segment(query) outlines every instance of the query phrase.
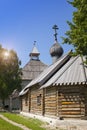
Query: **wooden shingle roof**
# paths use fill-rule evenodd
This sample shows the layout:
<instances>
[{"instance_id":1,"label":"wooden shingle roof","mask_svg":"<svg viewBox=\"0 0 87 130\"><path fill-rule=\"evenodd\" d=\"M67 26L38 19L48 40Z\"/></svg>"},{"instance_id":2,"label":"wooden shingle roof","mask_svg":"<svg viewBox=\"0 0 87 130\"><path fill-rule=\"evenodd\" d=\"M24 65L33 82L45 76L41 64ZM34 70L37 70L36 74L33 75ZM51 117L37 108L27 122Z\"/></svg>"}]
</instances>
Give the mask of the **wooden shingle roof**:
<instances>
[{"instance_id":1,"label":"wooden shingle roof","mask_svg":"<svg viewBox=\"0 0 87 130\"><path fill-rule=\"evenodd\" d=\"M30 57L30 61L23 67L22 72L22 80L29 80L30 81L37 77L47 66L47 65L40 61L39 58L40 53L39 52L37 48L36 47L35 43L34 44L33 48L29 55ZM35 41L34 42L37 42Z\"/></svg>"},{"instance_id":2,"label":"wooden shingle roof","mask_svg":"<svg viewBox=\"0 0 87 130\"><path fill-rule=\"evenodd\" d=\"M22 71L23 75L22 76L22 80L31 80L37 77L37 76L48 66L39 60L35 60L31 59L23 68Z\"/></svg>"}]
</instances>

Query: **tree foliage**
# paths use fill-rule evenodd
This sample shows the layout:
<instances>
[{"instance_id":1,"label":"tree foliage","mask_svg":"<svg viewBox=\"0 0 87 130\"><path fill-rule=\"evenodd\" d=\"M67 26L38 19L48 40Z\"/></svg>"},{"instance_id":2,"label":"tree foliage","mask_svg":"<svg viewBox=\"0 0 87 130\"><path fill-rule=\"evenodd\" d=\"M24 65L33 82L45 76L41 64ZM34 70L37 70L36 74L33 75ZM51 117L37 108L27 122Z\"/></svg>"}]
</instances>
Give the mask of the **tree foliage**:
<instances>
[{"instance_id":1,"label":"tree foliage","mask_svg":"<svg viewBox=\"0 0 87 130\"><path fill-rule=\"evenodd\" d=\"M75 0L71 1L73 0L68 0L69 4L70 4L75 8L75 12L74 10L73 15L72 22L68 21L67 22L70 28L71 29L65 32L67 33L65 33L67 37L65 39L63 36L63 43L73 44L72 45L74 46L75 50L75 54L79 54L84 55L87 57L87 0Z\"/></svg>"},{"instance_id":2,"label":"tree foliage","mask_svg":"<svg viewBox=\"0 0 87 130\"><path fill-rule=\"evenodd\" d=\"M20 89L21 87L21 69L19 68L20 64L20 62L15 51L13 50L8 51L7 49L3 48L0 46L0 99L2 99L3 103L4 106L4 100L10 96L14 89Z\"/></svg>"}]
</instances>

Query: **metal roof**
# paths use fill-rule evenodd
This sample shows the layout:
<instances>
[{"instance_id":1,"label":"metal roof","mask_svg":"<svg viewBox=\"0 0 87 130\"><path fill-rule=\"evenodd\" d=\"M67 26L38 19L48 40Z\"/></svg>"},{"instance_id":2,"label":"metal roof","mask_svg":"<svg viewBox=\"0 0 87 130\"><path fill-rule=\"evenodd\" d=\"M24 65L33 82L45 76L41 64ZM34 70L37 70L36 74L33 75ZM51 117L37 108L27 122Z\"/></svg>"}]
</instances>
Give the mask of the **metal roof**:
<instances>
[{"instance_id":1,"label":"metal roof","mask_svg":"<svg viewBox=\"0 0 87 130\"><path fill-rule=\"evenodd\" d=\"M72 63L68 65L70 66L65 65L67 66L64 66L65 69L67 69L63 72L65 73L61 73L63 74L58 78L57 79L53 84L53 85L57 85L61 84L59 85L66 84L64 85L68 84L66 85L71 84L82 84L83 82L83 84L87 82L86 72L85 71L85 67L83 63L82 58L79 56L75 57L70 59L72 60L68 61ZM73 60L72 62L70 61Z\"/></svg>"},{"instance_id":2,"label":"metal roof","mask_svg":"<svg viewBox=\"0 0 87 130\"><path fill-rule=\"evenodd\" d=\"M84 65L83 62L82 57L78 56L73 57L73 56L70 55L70 51L69 53L60 58L58 61L53 64L49 66L36 78L29 83L24 89L24 90L28 89L28 88L33 86L33 85L37 84L41 87L39 88L43 88L53 85L51 86L57 85L55 86L62 85L68 85L72 84L70 85L77 84L87 84L87 65Z\"/></svg>"},{"instance_id":3,"label":"metal roof","mask_svg":"<svg viewBox=\"0 0 87 130\"><path fill-rule=\"evenodd\" d=\"M29 90L29 88L25 89L23 89L19 94L19 96L22 96L26 94Z\"/></svg>"},{"instance_id":4,"label":"metal roof","mask_svg":"<svg viewBox=\"0 0 87 130\"><path fill-rule=\"evenodd\" d=\"M36 47L35 44L30 54L40 54L40 53Z\"/></svg>"},{"instance_id":5,"label":"metal roof","mask_svg":"<svg viewBox=\"0 0 87 130\"><path fill-rule=\"evenodd\" d=\"M75 56L77 57L71 57L67 63L63 66L62 67L62 68L53 75L41 88L43 88L47 87L51 85L60 85L64 84L62 85L76 84L80 84L84 83L83 84L87 82L87 66L84 66L82 59L80 56Z\"/></svg>"},{"instance_id":6,"label":"metal roof","mask_svg":"<svg viewBox=\"0 0 87 130\"><path fill-rule=\"evenodd\" d=\"M25 88L25 89L32 86L33 85L40 83L39 84L39 85L43 85L48 79L49 81L49 79L56 71L60 69L61 66L67 62L67 59L68 61L71 56L69 55L70 51L69 53L60 58L59 59L58 61L53 64L49 66L45 69L44 70L40 75L29 83Z\"/></svg>"}]
</instances>

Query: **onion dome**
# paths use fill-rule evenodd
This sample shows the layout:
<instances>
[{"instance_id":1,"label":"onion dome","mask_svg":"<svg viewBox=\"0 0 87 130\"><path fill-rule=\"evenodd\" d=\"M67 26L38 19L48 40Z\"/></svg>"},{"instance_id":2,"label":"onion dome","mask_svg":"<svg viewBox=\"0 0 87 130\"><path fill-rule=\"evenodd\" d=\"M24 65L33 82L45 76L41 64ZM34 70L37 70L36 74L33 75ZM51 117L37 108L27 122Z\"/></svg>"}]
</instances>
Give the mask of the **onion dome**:
<instances>
[{"instance_id":1,"label":"onion dome","mask_svg":"<svg viewBox=\"0 0 87 130\"><path fill-rule=\"evenodd\" d=\"M56 30L58 29L57 25L54 25L53 28L55 31L55 35L54 33L55 38L55 42L50 49L50 54L53 60L53 63L57 61L57 59L61 57L63 53L63 49L60 45L57 40L57 34Z\"/></svg>"},{"instance_id":2,"label":"onion dome","mask_svg":"<svg viewBox=\"0 0 87 130\"><path fill-rule=\"evenodd\" d=\"M60 46L58 42L57 42L55 43L54 43L52 47L50 49L50 55L53 56L57 56L58 58L62 56L63 52L63 48Z\"/></svg>"}]
</instances>

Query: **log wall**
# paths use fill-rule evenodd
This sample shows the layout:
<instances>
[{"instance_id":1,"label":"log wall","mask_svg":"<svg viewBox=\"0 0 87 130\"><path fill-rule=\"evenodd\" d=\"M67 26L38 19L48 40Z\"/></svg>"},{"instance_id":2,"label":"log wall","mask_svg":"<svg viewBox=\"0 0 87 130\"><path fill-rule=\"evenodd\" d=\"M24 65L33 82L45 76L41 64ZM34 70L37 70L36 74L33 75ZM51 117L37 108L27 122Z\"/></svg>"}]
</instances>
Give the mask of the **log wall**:
<instances>
[{"instance_id":1,"label":"log wall","mask_svg":"<svg viewBox=\"0 0 87 130\"><path fill-rule=\"evenodd\" d=\"M29 112L29 93L28 93L23 96L22 97L22 104L21 102L22 107L22 111L27 112Z\"/></svg>"},{"instance_id":2,"label":"log wall","mask_svg":"<svg viewBox=\"0 0 87 130\"><path fill-rule=\"evenodd\" d=\"M58 115L62 118L79 118L81 119L85 117L85 95L84 90L82 95L82 89L80 87L76 86L73 87L63 87L59 89L58 100Z\"/></svg>"},{"instance_id":3,"label":"log wall","mask_svg":"<svg viewBox=\"0 0 87 130\"><path fill-rule=\"evenodd\" d=\"M87 85L86 87L82 86L51 86L43 89L39 89L39 86L33 86L29 91L27 95L26 96L26 93L22 98L22 111L26 112L30 112L30 113L42 115L50 117L56 117L54 118L60 117L60 119L70 118L83 119L87 119ZM27 96L27 98L25 97ZM27 103L26 100L27 99Z\"/></svg>"},{"instance_id":4,"label":"log wall","mask_svg":"<svg viewBox=\"0 0 87 130\"><path fill-rule=\"evenodd\" d=\"M31 99L30 113L42 115L43 103L43 90L39 90L38 86L34 86L36 87L32 87L31 92L31 98L30 101Z\"/></svg>"},{"instance_id":5,"label":"log wall","mask_svg":"<svg viewBox=\"0 0 87 130\"><path fill-rule=\"evenodd\" d=\"M45 94L44 98L46 99L44 99L45 105L45 109L44 107L45 115L50 116L56 116L57 114L57 106L56 93L56 87L47 87L49 88L45 88L44 92L45 91L44 95Z\"/></svg>"}]
</instances>

